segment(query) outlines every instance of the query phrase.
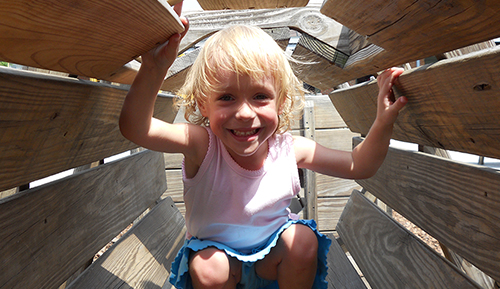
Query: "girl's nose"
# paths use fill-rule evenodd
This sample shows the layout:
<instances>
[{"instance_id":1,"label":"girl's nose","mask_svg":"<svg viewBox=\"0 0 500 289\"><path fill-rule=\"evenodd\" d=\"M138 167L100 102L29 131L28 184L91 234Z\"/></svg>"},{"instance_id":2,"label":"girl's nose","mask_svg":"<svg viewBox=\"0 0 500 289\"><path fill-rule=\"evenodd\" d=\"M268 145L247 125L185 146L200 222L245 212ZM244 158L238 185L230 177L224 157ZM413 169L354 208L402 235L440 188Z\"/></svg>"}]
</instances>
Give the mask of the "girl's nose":
<instances>
[{"instance_id":1,"label":"girl's nose","mask_svg":"<svg viewBox=\"0 0 500 289\"><path fill-rule=\"evenodd\" d=\"M254 109L250 104L245 102L246 103L242 103L238 110L236 114L236 118L241 119L248 119L253 118L255 117L255 113Z\"/></svg>"}]
</instances>

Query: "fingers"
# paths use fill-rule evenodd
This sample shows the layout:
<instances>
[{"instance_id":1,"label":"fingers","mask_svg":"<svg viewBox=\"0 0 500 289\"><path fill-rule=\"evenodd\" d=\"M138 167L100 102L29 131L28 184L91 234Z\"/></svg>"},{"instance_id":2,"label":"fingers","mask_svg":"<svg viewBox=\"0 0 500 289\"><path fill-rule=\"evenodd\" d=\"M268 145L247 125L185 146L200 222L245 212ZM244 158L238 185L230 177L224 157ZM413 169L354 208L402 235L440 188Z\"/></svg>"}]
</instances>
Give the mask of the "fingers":
<instances>
[{"instance_id":1,"label":"fingers","mask_svg":"<svg viewBox=\"0 0 500 289\"><path fill-rule=\"evenodd\" d=\"M176 4L173 6L173 10L177 13L178 16L180 16L182 11L183 1L180 1L180 2Z\"/></svg>"}]
</instances>

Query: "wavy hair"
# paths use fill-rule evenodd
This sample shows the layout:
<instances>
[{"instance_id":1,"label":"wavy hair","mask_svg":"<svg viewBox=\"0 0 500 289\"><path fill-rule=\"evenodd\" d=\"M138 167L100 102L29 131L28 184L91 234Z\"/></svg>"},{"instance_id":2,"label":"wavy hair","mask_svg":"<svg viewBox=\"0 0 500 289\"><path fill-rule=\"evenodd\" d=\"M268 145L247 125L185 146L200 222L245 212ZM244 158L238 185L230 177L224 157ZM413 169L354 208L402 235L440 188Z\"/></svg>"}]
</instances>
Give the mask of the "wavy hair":
<instances>
[{"instance_id":1,"label":"wavy hair","mask_svg":"<svg viewBox=\"0 0 500 289\"><path fill-rule=\"evenodd\" d=\"M297 114L303 106L305 90L301 81L296 77L290 64L293 59L287 56L283 50L268 34L258 27L236 25L224 29L216 33L207 40L187 75L184 84L177 93L179 97L176 104L185 107L185 118L195 124L209 126L209 120L201 115L198 109L198 104L203 104L206 100L209 93L214 90L216 76L219 71L231 71L239 75L247 75L254 79L261 79L267 76L271 76L278 91L277 103L281 110L277 132L281 133L290 130L292 119L297 118Z\"/></svg>"}]
</instances>

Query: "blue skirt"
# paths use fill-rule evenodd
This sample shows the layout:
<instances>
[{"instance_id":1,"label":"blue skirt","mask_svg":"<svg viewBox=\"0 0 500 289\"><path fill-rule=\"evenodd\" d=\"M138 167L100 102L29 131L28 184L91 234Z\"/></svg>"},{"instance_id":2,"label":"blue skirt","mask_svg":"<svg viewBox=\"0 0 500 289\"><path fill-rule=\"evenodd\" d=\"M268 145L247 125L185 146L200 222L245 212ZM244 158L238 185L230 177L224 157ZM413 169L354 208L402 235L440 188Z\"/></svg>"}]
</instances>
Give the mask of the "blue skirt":
<instances>
[{"instance_id":1,"label":"blue skirt","mask_svg":"<svg viewBox=\"0 0 500 289\"><path fill-rule=\"evenodd\" d=\"M220 250L224 250L228 256L236 258L242 262L242 276L237 288L240 289L279 289L277 281L266 280L257 276L254 267L255 262L264 258L276 245L281 233L293 224L302 224L308 226L316 233L318 240L318 262L317 271L313 287L315 289L327 289L328 285L326 281L327 269L327 254L331 244L331 240L326 236L317 231L315 220L290 220L272 234L265 245L255 249L250 254L244 254L225 245L220 243L207 240L200 240L194 237L185 241L184 245L178 253L171 267L171 273L169 278L169 282L179 289L192 289L191 279L189 275L189 261L190 253L202 250L208 247L215 247Z\"/></svg>"}]
</instances>

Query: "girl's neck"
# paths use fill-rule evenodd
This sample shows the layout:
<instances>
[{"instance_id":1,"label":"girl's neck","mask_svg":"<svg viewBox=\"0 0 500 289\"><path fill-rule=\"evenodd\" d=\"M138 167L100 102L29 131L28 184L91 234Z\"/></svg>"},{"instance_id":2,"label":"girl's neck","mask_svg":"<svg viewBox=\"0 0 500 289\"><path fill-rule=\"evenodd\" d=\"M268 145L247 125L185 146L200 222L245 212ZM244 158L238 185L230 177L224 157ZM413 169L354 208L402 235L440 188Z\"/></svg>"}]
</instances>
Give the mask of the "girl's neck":
<instances>
[{"instance_id":1,"label":"girl's neck","mask_svg":"<svg viewBox=\"0 0 500 289\"><path fill-rule=\"evenodd\" d=\"M247 170L254 171L260 170L264 165L268 155L269 149L269 140L267 140L256 152L249 156L243 156L236 154L232 152L226 148L229 154L236 163L241 167Z\"/></svg>"}]
</instances>

